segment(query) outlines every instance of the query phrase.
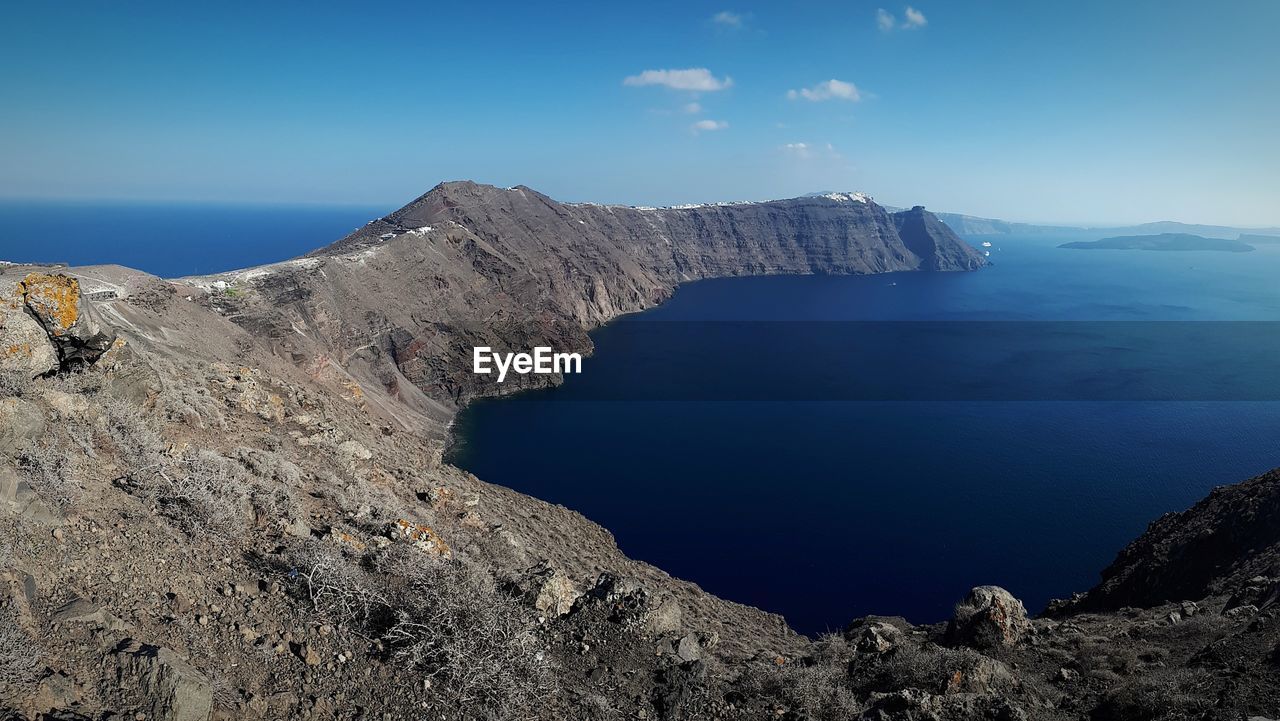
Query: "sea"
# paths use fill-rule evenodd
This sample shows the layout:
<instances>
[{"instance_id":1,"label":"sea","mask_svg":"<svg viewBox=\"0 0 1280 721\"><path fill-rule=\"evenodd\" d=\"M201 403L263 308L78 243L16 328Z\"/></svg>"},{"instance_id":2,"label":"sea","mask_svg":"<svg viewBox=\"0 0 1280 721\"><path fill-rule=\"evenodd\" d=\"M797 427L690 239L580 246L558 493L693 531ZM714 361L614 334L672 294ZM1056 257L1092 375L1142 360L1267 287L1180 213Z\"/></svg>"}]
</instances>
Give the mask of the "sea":
<instances>
[{"instance_id":1,"label":"sea","mask_svg":"<svg viewBox=\"0 0 1280 721\"><path fill-rule=\"evenodd\" d=\"M386 207L302 205L232 205L180 203L0 201L0 260L15 262L64 263L76 265L119 264L169 278L219 272L284 260L327 245L392 209Z\"/></svg>"},{"instance_id":2,"label":"sea","mask_svg":"<svg viewBox=\"0 0 1280 721\"><path fill-rule=\"evenodd\" d=\"M613 532L622 550L728 599L782 614L794 628L812 635L838 631L854 618L872 614L903 616L917 624L944 621L971 586L1005 586L1035 614L1049 602L1092 587L1119 550L1163 514L1188 508L1215 486L1240 481L1280 465L1280 284L1280 248L1266 245L1251 253L1082 250L1056 247L1081 236L973 237L973 244L989 243L991 266L973 273L906 273L855 277L791 276L714 279L683 284L666 304L596 330L594 355L559 388L473 404L459 416L450 460L481 477L574 509Z\"/></svg>"},{"instance_id":3,"label":"sea","mask_svg":"<svg viewBox=\"0 0 1280 721\"><path fill-rule=\"evenodd\" d=\"M1072 250L1057 245L1094 236L968 237L991 254L991 266L977 272L735 278L689 282L656 309L617 320L592 333L596 351L558 388L473 404L458 417L450 460L480 477L576 510L612 531L623 551L723 597L781 614L798 630L817 636L867 614L900 615L914 622L939 622L972 585L995 584L1009 589L1036 613L1050 600L1088 589L1119 550L1161 514L1188 508L1216 485L1237 482L1280 465L1280 386L1270 370L1280 338L1280 246L1261 246L1251 253ZM124 264L166 277L215 272L290 258L340 238L387 208L0 203L0 260Z\"/></svg>"}]
</instances>

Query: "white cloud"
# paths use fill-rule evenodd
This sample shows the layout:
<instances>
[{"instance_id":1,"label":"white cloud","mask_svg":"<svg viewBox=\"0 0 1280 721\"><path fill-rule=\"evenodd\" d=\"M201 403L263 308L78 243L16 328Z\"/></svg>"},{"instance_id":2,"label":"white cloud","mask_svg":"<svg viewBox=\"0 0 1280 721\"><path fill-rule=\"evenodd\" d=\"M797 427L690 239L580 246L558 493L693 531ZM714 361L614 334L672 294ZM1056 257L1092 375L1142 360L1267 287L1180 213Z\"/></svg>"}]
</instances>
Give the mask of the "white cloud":
<instances>
[{"instance_id":1,"label":"white cloud","mask_svg":"<svg viewBox=\"0 0 1280 721\"><path fill-rule=\"evenodd\" d=\"M683 112L690 114L699 114L704 110L699 102L690 102L683 107Z\"/></svg>"},{"instance_id":2,"label":"white cloud","mask_svg":"<svg viewBox=\"0 0 1280 721\"><path fill-rule=\"evenodd\" d=\"M833 160L843 160L842 156L831 143L825 143L818 146L804 142L792 142L780 146L780 150L791 157L805 160L813 158L827 158Z\"/></svg>"},{"instance_id":3,"label":"white cloud","mask_svg":"<svg viewBox=\"0 0 1280 721\"><path fill-rule=\"evenodd\" d=\"M695 122L690 126L692 131L696 134L700 132L706 132L722 130L728 127L728 123L724 121L706 119Z\"/></svg>"},{"instance_id":4,"label":"white cloud","mask_svg":"<svg viewBox=\"0 0 1280 721\"><path fill-rule=\"evenodd\" d=\"M802 98L813 102L835 99L857 102L862 98L858 89L853 83L832 79L820 83L810 88L805 88L798 90L788 90L787 98L794 100Z\"/></svg>"},{"instance_id":5,"label":"white cloud","mask_svg":"<svg viewBox=\"0 0 1280 721\"><path fill-rule=\"evenodd\" d=\"M803 142L786 143L781 148L784 152L799 158L808 158L812 155L809 145Z\"/></svg>"},{"instance_id":6,"label":"white cloud","mask_svg":"<svg viewBox=\"0 0 1280 721\"><path fill-rule=\"evenodd\" d=\"M630 76L624 79L623 84L629 86L642 86L659 85L678 90L705 92L719 91L732 86L732 79L727 76L722 79L716 78L707 68L691 68L689 69L674 69L646 70L637 75Z\"/></svg>"},{"instance_id":7,"label":"white cloud","mask_svg":"<svg viewBox=\"0 0 1280 721\"><path fill-rule=\"evenodd\" d=\"M877 9L877 24L881 32L889 32L893 30L896 24L896 20L894 15L883 8Z\"/></svg>"},{"instance_id":8,"label":"white cloud","mask_svg":"<svg viewBox=\"0 0 1280 721\"><path fill-rule=\"evenodd\" d=\"M922 12L911 6L907 6L904 11L904 19L899 23L894 14L882 8L878 9L876 14L877 24L880 31L887 33L897 29L911 30L920 28L928 24L927 18Z\"/></svg>"},{"instance_id":9,"label":"white cloud","mask_svg":"<svg viewBox=\"0 0 1280 721\"><path fill-rule=\"evenodd\" d=\"M743 15L725 10L712 15L711 21L716 25L723 28L732 29L738 29L743 26L745 19Z\"/></svg>"}]
</instances>

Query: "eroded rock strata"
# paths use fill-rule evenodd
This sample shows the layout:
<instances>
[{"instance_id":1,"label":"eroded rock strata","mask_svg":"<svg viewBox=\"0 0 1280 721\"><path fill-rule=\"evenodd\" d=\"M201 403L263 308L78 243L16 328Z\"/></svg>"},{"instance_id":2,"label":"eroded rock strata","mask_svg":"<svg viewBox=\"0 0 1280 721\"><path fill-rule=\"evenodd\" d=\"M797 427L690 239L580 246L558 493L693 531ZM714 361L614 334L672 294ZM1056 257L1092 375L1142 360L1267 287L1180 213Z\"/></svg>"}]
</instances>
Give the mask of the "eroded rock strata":
<instances>
[{"instance_id":1,"label":"eroded rock strata","mask_svg":"<svg viewBox=\"0 0 1280 721\"><path fill-rule=\"evenodd\" d=\"M844 631L815 641L797 635L777 616L726 601L621 554L608 532L575 513L482 481L441 461L446 425L462 402L497 390L460 374L455 354L478 341L524 348L537 339L589 349L587 329L661 301L681 281L730 274L966 270L983 260L921 208L893 215L857 195L661 210L560 204L525 188L505 190L463 183L442 185L410 205L305 258L219 276L168 281L120 267L0 269L0 717L60 719L420 718L605 719L1236 719L1280 710L1276 651L1280 477L1273 473L1215 493L1190 511L1162 518L1119 556L1096 589L1029 619L1021 603L999 587L975 587L948 623L920 626L891 616L856 619Z\"/></svg>"}]
</instances>

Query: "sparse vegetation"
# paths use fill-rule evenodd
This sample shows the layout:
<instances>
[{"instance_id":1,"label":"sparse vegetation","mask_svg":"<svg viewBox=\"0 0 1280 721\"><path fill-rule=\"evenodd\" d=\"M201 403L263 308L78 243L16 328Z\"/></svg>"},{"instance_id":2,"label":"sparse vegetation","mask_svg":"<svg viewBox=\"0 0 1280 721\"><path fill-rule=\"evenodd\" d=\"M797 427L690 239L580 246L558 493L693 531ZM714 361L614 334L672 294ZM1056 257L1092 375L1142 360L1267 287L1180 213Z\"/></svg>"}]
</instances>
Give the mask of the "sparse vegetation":
<instances>
[{"instance_id":1,"label":"sparse vegetation","mask_svg":"<svg viewBox=\"0 0 1280 721\"><path fill-rule=\"evenodd\" d=\"M1099 721L1120 720L1147 721L1189 721L1206 718L1205 714L1215 707L1213 688L1216 684L1212 674L1202 669L1179 669L1152 674L1143 674L1107 693L1091 716Z\"/></svg>"},{"instance_id":2,"label":"sparse vegetation","mask_svg":"<svg viewBox=\"0 0 1280 721\"><path fill-rule=\"evenodd\" d=\"M865 708L858 701L852 687L848 669L855 656L850 645L840 635L826 635L814 644L814 654L806 659L765 668L753 669L742 685L758 697L768 699L770 704L812 721L841 720L855 717Z\"/></svg>"},{"instance_id":3,"label":"sparse vegetation","mask_svg":"<svg viewBox=\"0 0 1280 721\"><path fill-rule=\"evenodd\" d=\"M77 365L46 378L37 379L41 386L46 389L65 393L91 396L96 394L102 390L104 383L102 375L93 371L89 366Z\"/></svg>"},{"instance_id":4,"label":"sparse vegetation","mask_svg":"<svg viewBox=\"0 0 1280 721\"><path fill-rule=\"evenodd\" d=\"M174 468L161 474L162 482L156 488L156 501L165 514L188 532L201 533L209 531L226 537L245 531L249 508L248 484L236 464L213 451L197 450L187 452L179 459Z\"/></svg>"},{"instance_id":5,"label":"sparse vegetation","mask_svg":"<svg viewBox=\"0 0 1280 721\"><path fill-rule=\"evenodd\" d=\"M313 550L298 571L302 587L314 610L327 621L378 638L390 657L431 680L433 689L468 718L520 719L534 717L556 685L548 651L532 632L536 625L529 609L503 594L490 576L467 564L432 559L412 549L393 547L374 560L370 571L346 560L334 550Z\"/></svg>"},{"instance_id":6,"label":"sparse vegetation","mask_svg":"<svg viewBox=\"0 0 1280 721\"><path fill-rule=\"evenodd\" d=\"M41 440L22 451L17 458L18 466L24 473L32 487L45 499L63 507L69 506L82 492L81 483L75 478L73 458L66 445L55 435Z\"/></svg>"},{"instance_id":7,"label":"sparse vegetation","mask_svg":"<svg viewBox=\"0 0 1280 721\"><path fill-rule=\"evenodd\" d=\"M40 646L19 624L15 610L10 603L0 602L0 704L5 696L12 696L23 691L35 678L40 666L42 652Z\"/></svg>"},{"instance_id":8,"label":"sparse vegetation","mask_svg":"<svg viewBox=\"0 0 1280 721\"><path fill-rule=\"evenodd\" d=\"M124 477L134 484L145 484L161 470L162 460L161 455L165 447L164 439L156 428L154 422L144 414L139 406L126 400L113 398L103 404L107 430L121 464Z\"/></svg>"},{"instance_id":9,"label":"sparse vegetation","mask_svg":"<svg viewBox=\"0 0 1280 721\"><path fill-rule=\"evenodd\" d=\"M225 417L218 402L202 387L191 388L179 386L172 386L164 389L156 398L156 410L166 418L199 429L211 428L223 430L226 426Z\"/></svg>"},{"instance_id":10,"label":"sparse vegetation","mask_svg":"<svg viewBox=\"0 0 1280 721\"><path fill-rule=\"evenodd\" d=\"M393 656L441 683L441 690L460 707L486 712L498 718L533 717L553 685L550 663L544 648L530 631L536 626L529 610L499 592L491 577L472 566L456 562L429 561L411 552L390 554L383 564L390 579L401 586L395 589L394 624L383 636Z\"/></svg>"},{"instance_id":11,"label":"sparse vegetation","mask_svg":"<svg viewBox=\"0 0 1280 721\"><path fill-rule=\"evenodd\" d=\"M371 620L376 614L384 612L388 606L386 600L375 590L373 581L364 570L342 558L336 550L324 548L312 550L299 566L298 574L313 610L324 619L340 627L349 627L364 633L372 626Z\"/></svg>"},{"instance_id":12,"label":"sparse vegetation","mask_svg":"<svg viewBox=\"0 0 1280 721\"><path fill-rule=\"evenodd\" d=\"M113 399L104 405L109 436L122 463L122 474L127 486L140 495L154 502L163 514L189 533L200 535L230 536L245 530L248 524L252 484L239 464L212 450L188 449L175 456L165 452L167 445L151 417L145 415L140 407L125 400Z\"/></svg>"},{"instance_id":13,"label":"sparse vegetation","mask_svg":"<svg viewBox=\"0 0 1280 721\"><path fill-rule=\"evenodd\" d=\"M29 375L15 371L0 371L0 398L23 397L31 393L35 382Z\"/></svg>"}]
</instances>

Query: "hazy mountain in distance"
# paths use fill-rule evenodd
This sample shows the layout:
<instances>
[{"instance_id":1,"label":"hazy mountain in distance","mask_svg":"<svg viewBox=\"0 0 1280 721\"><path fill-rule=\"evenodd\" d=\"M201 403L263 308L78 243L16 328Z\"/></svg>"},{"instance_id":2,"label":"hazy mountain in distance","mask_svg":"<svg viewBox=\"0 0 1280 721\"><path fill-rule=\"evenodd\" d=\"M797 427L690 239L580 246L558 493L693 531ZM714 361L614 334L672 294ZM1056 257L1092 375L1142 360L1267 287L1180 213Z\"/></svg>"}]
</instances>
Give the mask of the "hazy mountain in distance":
<instances>
[{"instance_id":1,"label":"hazy mountain in distance","mask_svg":"<svg viewBox=\"0 0 1280 721\"><path fill-rule=\"evenodd\" d=\"M1092 241L1079 241L1063 243L1059 248L1123 250L1175 251L1208 251L1247 252L1255 250L1253 246L1239 240L1206 237L1187 233L1162 233L1158 234L1136 235L1110 237Z\"/></svg>"},{"instance_id":2,"label":"hazy mountain in distance","mask_svg":"<svg viewBox=\"0 0 1280 721\"><path fill-rule=\"evenodd\" d=\"M1021 223L954 213L939 212L934 214L959 235L1073 235L1088 233L1106 236L1129 235L1188 234L1207 238L1236 239L1244 233L1264 238L1261 242L1280 242L1280 227L1259 228L1253 229L1214 225L1189 224L1172 221L1162 221L1126 226L1064 226Z\"/></svg>"},{"instance_id":3,"label":"hazy mountain in distance","mask_svg":"<svg viewBox=\"0 0 1280 721\"><path fill-rule=\"evenodd\" d=\"M1239 241L1251 244L1280 244L1280 234L1253 234L1241 233L1238 238Z\"/></svg>"},{"instance_id":4,"label":"hazy mountain in distance","mask_svg":"<svg viewBox=\"0 0 1280 721\"><path fill-rule=\"evenodd\" d=\"M1196 235L1207 238L1236 239L1243 235L1251 236L1240 240L1251 243L1280 243L1280 227L1248 228L1217 225L1190 224L1173 221L1161 221L1125 226L1081 226L1022 223L957 213L934 212L935 216L961 236L1001 235L1068 235L1095 234L1099 236L1140 235L1155 235L1168 233ZM903 209L881 204L888 212L896 212ZM820 196L825 193L812 193L807 196Z\"/></svg>"}]
</instances>

